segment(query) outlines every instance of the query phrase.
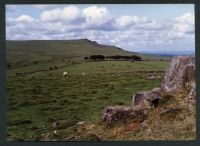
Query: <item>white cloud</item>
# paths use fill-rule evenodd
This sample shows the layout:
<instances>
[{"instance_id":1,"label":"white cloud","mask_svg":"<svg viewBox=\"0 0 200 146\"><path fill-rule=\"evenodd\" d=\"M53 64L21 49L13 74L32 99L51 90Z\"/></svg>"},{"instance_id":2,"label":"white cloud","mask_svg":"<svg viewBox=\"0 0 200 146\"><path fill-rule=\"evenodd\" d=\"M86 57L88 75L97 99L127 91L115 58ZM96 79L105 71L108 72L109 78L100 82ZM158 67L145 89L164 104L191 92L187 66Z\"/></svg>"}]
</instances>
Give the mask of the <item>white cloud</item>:
<instances>
[{"instance_id":1,"label":"white cloud","mask_svg":"<svg viewBox=\"0 0 200 146\"><path fill-rule=\"evenodd\" d=\"M83 10L83 18L84 16L86 20L86 24L84 25L89 26L101 26L107 23L112 19L111 16L110 12L108 11L106 7L102 7L92 6L90 7L88 7Z\"/></svg>"},{"instance_id":2,"label":"white cloud","mask_svg":"<svg viewBox=\"0 0 200 146\"><path fill-rule=\"evenodd\" d=\"M183 16L175 18L175 22L176 22L173 27L174 27L173 29L175 30L183 33L194 32L194 14L188 13L184 14Z\"/></svg>"},{"instance_id":3,"label":"white cloud","mask_svg":"<svg viewBox=\"0 0 200 146\"><path fill-rule=\"evenodd\" d=\"M7 27L17 26L18 25L19 26L27 24L26 25L29 23L34 23L36 20L30 16L28 15L22 15L16 18L7 18L6 16L6 27L9 28Z\"/></svg>"},{"instance_id":4,"label":"white cloud","mask_svg":"<svg viewBox=\"0 0 200 146\"><path fill-rule=\"evenodd\" d=\"M66 7L63 9L58 8L56 9L51 10L47 10L43 12L42 13L40 16L41 20L47 22L58 22L58 21L67 23L75 21L79 19L80 17L81 12L79 8L75 6L71 5L71 6Z\"/></svg>"},{"instance_id":5,"label":"white cloud","mask_svg":"<svg viewBox=\"0 0 200 146\"><path fill-rule=\"evenodd\" d=\"M158 29L162 29L162 25L160 24L155 20L153 20L145 16L145 17L132 16L124 15L126 16L122 16L116 19L115 23L115 27L119 29L126 29L131 27L135 29L142 29L149 30Z\"/></svg>"},{"instance_id":6,"label":"white cloud","mask_svg":"<svg viewBox=\"0 0 200 146\"><path fill-rule=\"evenodd\" d=\"M71 5L62 9L58 8L50 10L44 10L40 16L41 21L45 22L54 23L60 22L61 23L66 25L68 31L72 30L88 29L91 30L102 30L100 29L107 30L111 30L113 29L113 25L112 27L114 21L110 13L107 9L106 7L101 7L93 6L87 7L84 9L82 9L82 10L75 6Z\"/></svg>"},{"instance_id":7,"label":"white cloud","mask_svg":"<svg viewBox=\"0 0 200 146\"><path fill-rule=\"evenodd\" d=\"M154 20L150 20L146 21L146 20L142 23L141 21L136 27L136 28L146 30L152 31L153 30L159 30L164 29L164 28L163 24L160 23Z\"/></svg>"},{"instance_id":8,"label":"white cloud","mask_svg":"<svg viewBox=\"0 0 200 146\"><path fill-rule=\"evenodd\" d=\"M29 23L35 20L30 16L28 15L22 15L15 19L17 21L15 22L24 23Z\"/></svg>"},{"instance_id":9,"label":"white cloud","mask_svg":"<svg viewBox=\"0 0 200 146\"><path fill-rule=\"evenodd\" d=\"M175 18L175 21L182 23L193 24L194 24L194 14L191 13L187 13L179 17Z\"/></svg>"},{"instance_id":10,"label":"white cloud","mask_svg":"<svg viewBox=\"0 0 200 146\"><path fill-rule=\"evenodd\" d=\"M167 34L170 39L178 39L183 38L188 36L186 35L191 35L191 33L194 37L194 14L188 13L187 13L183 15L174 19L172 23L171 30L167 33L169 34Z\"/></svg>"},{"instance_id":11,"label":"white cloud","mask_svg":"<svg viewBox=\"0 0 200 146\"><path fill-rule=\"evenodd\" d=\"M123 28L128 27L139 22L140 21L138 17L136 16L129 16L125 15L127 16L122 16L116 19L116 26L118 27L122 27Z\"/></svg>"},{"instance_id":12,"label":"white cloud","mask_svg":"<svg viewBox=\"0 0 200 146\"><path fill-rule=\"evenodd\" d=\"M118 17L114 17L109 10L105 7L91 6L81 9L76 6L72 5L62 8L54 8L50 10L45 10L47 9L42 6L37 5L42 9L46 9L40 14L40 18L37 19L25 14L15 18L6 17L6 39L20 39L24 40L29 39L76 39L87 38L98 42L99 43L113 45L129 50L136 51L159 49L161 50L171 48L176 48L173 46L177 46L181 47L181 44L190 48L194 46L194 18L194 14L188 13L169 21L157 21L148 17L142 17L131 15L123 15ZM193 45L189 46L189 44L193 44Z\"/></svg>"}]
</instances>

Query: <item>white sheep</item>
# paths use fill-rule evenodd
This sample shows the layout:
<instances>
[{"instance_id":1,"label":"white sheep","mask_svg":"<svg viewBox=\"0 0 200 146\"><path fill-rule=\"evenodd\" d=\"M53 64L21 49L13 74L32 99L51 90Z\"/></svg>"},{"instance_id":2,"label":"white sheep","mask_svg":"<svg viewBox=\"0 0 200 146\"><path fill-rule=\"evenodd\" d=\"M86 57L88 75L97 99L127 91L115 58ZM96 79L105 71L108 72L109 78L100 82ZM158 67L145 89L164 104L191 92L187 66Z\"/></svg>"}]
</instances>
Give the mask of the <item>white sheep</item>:
<instances>
[{"instance_id":1,"label":"white sheep","mask_svg":"<svg viewBox=\"0 0 200 146\"><path fill-rule=\"evenodd\" d=\"M86 75L85 74L85 72L82 72L82 76Z\"/></svg>"},{"instance_id":2,"label":"white sheep","mask_svg":"<svg viewBox=\"0 0 200 146\"><path fill-rule=\"evenodd\" d=\"M63 76L66 76L70 73L67 72L63 72Z\"/></svg>"},{"instance_id":3,"label":"white sheep","mask_svg":"<svg viewBox=\"0 0 200 146\"><path fill-rule=\"evenodd\" d=\"M149 76L148 79L155 79L155 76Z\"/></svg>"}]
</instances>

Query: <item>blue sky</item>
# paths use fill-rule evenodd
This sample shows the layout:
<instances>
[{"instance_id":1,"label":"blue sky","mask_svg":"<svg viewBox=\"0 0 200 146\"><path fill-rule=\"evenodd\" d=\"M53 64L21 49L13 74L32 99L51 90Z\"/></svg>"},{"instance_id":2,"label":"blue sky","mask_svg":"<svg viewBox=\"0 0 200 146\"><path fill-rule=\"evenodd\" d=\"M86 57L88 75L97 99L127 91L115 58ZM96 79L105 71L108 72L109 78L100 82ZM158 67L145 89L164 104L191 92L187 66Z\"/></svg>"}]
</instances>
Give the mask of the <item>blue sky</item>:
<instances>
[{"instance_id":1,"label":"blue sky","mask_svg":"<svg viewBox=\"0 0 200 146\"><path fill-rule=\"evenodd\" d=\"M99 43L117 46L130 51L155 53L156 52L166 53L177 52L194 52L195 48L194 35L194 5L190 4L131 4L122 5L116 4L94 5L85 5L6 5L6 40L35 40L39 39L44 40L76 39L87 38Z\"/></svg>"}]
</instances>

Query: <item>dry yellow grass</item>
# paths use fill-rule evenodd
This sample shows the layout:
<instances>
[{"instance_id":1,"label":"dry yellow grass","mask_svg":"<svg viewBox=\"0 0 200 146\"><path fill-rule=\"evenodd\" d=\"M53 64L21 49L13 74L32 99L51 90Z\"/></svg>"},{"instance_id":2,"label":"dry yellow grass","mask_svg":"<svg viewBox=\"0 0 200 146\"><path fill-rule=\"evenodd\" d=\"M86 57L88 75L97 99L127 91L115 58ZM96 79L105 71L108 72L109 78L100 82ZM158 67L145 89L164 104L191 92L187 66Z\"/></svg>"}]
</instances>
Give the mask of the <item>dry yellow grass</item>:
<instances>
[{"instance_id":1,"label":"dry yellow grass","mask_svg":"<svg viewBox=\"0 0 200 146\"><path fill-rule=\"evenodd\" d=\"M121 122L111 126L106 126L103 122L99 121L95 123L91 123L87 122L76 128L79 129L79 136L80 140L83 136L86 141L88 139L82 135L94 134L102 140L104 141L108 141L112 140L116 141L120 140L121 141L128 140L132 141L133 140L194 140L196 137L196 122L195 105L190 106L189 101L185 98L186 96L184 94L176 97L173 97L167 101L161 104L155 109L151 109L147 119L141 123L135 123L131 120L125 123ZM178 109L177 111L171 112L162 115L160 114L167 109Z\"/></svg>"}]
</instances>

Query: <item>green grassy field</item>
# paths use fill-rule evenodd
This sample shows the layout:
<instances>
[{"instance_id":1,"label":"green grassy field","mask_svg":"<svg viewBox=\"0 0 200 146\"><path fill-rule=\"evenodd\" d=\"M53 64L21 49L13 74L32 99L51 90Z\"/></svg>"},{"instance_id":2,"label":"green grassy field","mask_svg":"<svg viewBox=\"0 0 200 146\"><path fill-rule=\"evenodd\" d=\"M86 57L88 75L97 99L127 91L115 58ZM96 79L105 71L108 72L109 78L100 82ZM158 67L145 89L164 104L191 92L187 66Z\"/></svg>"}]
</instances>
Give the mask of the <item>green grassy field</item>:
<instances>
[{"instance_id":1,"label":"green grassy field","mask_svg":"<svg viewBox=\"0 0 200 146\"><path fill-rule=\"evenodd\" d=\"M32 69L36 69L42 67L40 65L31 68L27 67L12 70L8 70L7 90L8 96L8 134L15 139L35 140L41 136L41 134L55 131L52 127L53 122L60 120L65 121L61 129L67 129L81 121L99 121L103 110L108 105L126 105L130 104L133 93L150 89L153 87L159 86L161 79L151 80L146 78L148 74L163 74L159 72L164 70L168 64L168 62L135 62L133 63L125 61L103 61L101 62L83 62L79 64L70 65L63 68L50 71L43 71L26 75L21 77L13 76L12 72L19 71L30 71ZM69 75L65 77L62 76L63 71L68 71ZM74 131L69 131L69 134L73 134ZM84 76L81 75L82 72L86 72Z\"/></svg>"},{"instance_id":2,"label":"green grassy field","mask_svg":"<svg viewBox=\"0 0 200 146\"><path fill-rule=\"evenodd\" d=\"M141 128L137 129L137 123L130 122L126 124L120 123L112 127L107 127L101 120L102 113L105 107L109 105L131 105L132 97L135 92L145 91L159 86L163 79L165 70L169 63L168 61L161 61L155 56L149 61L129 62L131 61L102 61L92 62L83 60L83 56L89 56L91 53L109 55L115 54L126 55L133 54L114 47L101 46L87 40L82 40L77 44L73 41L54 41L50 42L46 41L28 42L7 42L7 64L11 65L7 69L7 136L9 140L35 141L40 140L40 141L69 140L72 136L76 140L96 140L94 135L98 135L103 140L121 140L170 139L191 139L195 136L194 121L189 119L195 119L194 115L189 111L185 111L171 121L165 119L161 119L157 116L159 111L166 107L162 106L156 110L149 113L155 120L148 119L149 127L144 129ZM165 105L168 106L177 106L182 102L173 100ZM161 76L161 79L148 79L150 75ZM150 127L155 130L155 135L147 134ZM168 125L173 130L165 132ZM63 77L63 72L70 73L65 77ZM137 130L130 131L130 125ZM85 121L83 125L78 125L77 123ZM180 134L175 134L176 130L180 130ZM128 128L130 133L127 134L126 128ZM179 127L181 123L182 120L182 129ZM188 128L193 130L188 132ZM166 136L161 134L166 132ZM85 75L81 75L84 71ZM59 126L55 124L59 122ZM165 122L167 125L163 126ZM85 51L81 51L85 48Z\"/></svg>"}]
</instances>

